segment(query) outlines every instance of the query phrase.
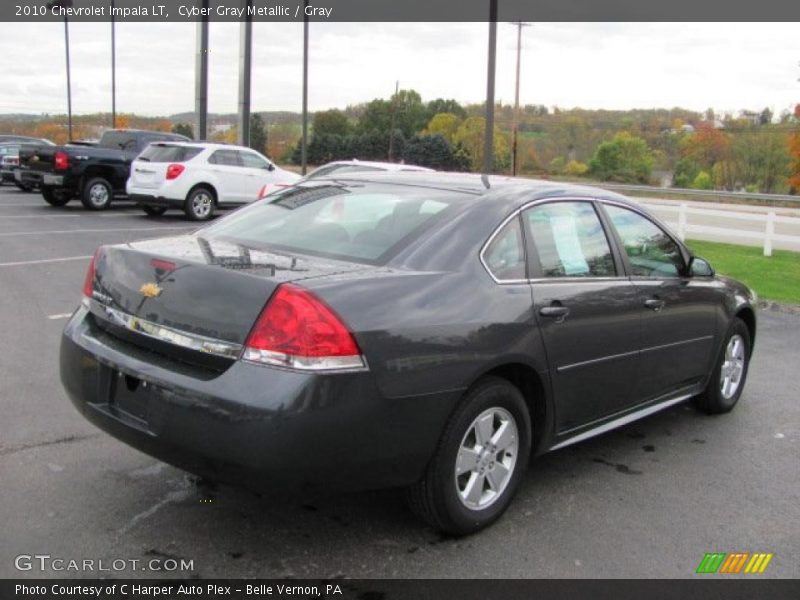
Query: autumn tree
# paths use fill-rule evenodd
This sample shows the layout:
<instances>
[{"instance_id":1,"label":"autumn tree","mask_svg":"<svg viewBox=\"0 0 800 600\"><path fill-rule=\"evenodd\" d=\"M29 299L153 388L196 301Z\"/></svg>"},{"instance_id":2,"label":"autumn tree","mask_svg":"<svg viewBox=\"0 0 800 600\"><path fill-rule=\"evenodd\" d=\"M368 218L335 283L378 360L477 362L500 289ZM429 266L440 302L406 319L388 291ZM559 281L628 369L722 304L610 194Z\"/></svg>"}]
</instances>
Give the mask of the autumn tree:
<instances>
[{"instance_id":1,"label":"autumn tree","mask_svg":"<svg viewBox=\"0 0 800 600\"><path fill-rule=\"evenodd\" d=\"M789 180L790 193L797 194L800 190L800 131L795 130L789 137L789 145L790 163L789 169L790 175ZM795 106L794 115L799 127L800 125L800 104Z\"/></svg>"},{"instance_id":2,"label":"autumn tree","mask_svg":"<svg viewBox=\"0 0 800 600\"><path fill-rule=\"evenodd\" d=\"M486 124L484 118L475 116L466 118L454 135L454 142L462 147L469 154L472 170L477 171L481 170L483 163L483 152ZM494 157L495 169L500 170L506 168L510 160L510 146L506 136L495 124L494 133Z\"/></svg>"}]
</instances>

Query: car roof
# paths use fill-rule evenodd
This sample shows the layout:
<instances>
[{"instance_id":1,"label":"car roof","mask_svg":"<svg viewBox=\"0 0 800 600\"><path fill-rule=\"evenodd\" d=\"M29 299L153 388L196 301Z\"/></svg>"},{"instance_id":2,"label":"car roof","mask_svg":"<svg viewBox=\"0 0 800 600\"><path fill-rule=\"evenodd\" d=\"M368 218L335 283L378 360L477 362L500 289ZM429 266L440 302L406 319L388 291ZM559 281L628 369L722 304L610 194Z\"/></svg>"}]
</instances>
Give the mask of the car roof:
<instances>
[{"instance_id":1,"label":"car roof","mask_svg":"<svg viewBox=\"0 0 800 600\"><path fill-rule=\"evenodd\" d=\"M217 142L193 141L171 140L162 140L151 143L151 145L166 145L188 147L199 147L207 149L220 149L243 150L255 152L259 152L257 150L244 146L230 144Z\"/></svg>"},{"instance_id":2,"label":"car roof","mask_svg":"<svg viewBox=\"0 0 800 600\"><path fill-rule=\"evenodd\" d=\"M412 170L428 172L434 172L434 169L417 165L411 164L376 161L368 161L356 159L350 160L342 160L332 161L320 166L319 169L332 165L359 165L382 168L394 171L412 171Z\"/></svg>"},{"instance_id":3,"label":"car roof","mask_svg":"<svg viewBox=\"0 0 800 600\"><path fill-rule=\"evenodd\" d=\"M312 180L321 183L327 180L343 182L348 181L368 182L426 187L488 197L510 204L519 204L523 202L552 197L587 197L611 200L637 208L638 204L624 196L598 187L554 181L497 175L487 176L469 173L408 171L383 171L381 172L355 172L339 175L335 173Z\"/></svg>"}]
</instances>

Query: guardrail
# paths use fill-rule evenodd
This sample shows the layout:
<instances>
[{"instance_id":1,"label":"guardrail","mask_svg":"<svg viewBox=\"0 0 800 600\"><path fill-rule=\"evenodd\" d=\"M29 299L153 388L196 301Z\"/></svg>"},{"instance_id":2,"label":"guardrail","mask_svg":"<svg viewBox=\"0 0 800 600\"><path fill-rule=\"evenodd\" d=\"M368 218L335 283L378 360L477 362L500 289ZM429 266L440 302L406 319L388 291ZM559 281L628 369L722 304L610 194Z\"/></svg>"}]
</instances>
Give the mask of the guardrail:
<instances>
[{"instance_id":1,"label":"guardrail","mask_svg":"<svg viewBox=\"0 0 800 600\"><path fill-rule=\"evenodd\" d=\"M731 238L757 240L762 242L764 256L772 256L774 242L781 241L800 246L800 235L792 235L775 233L775 224L780 223L800 227L800 217L780 216L774 211L769 211L765 213L747 212L734 212L726 210L718 210L695 207L682 203L678 205L672 204L653 203L658 210L677 213L677 222L667 222L676 232L681 239L685 239L687 233L709 234ZM764 223L764 229L760 231L747 230L708 225L691 224L688 219L692 215L698 215L727 219Z\"/></svg>"},{"instance_id":2,"label":"guardrail","mask_svg":"<svg viewBox=\"0 0 800 600\"><path fill-rule=\"evenodd\" d=\"M702 198L715 198L720 199L731 198L745 200L771 201L795 203L800 207L800 196L793 195L738 192L719 190L704 190L624 184L604 183L593 182L591 185L612 191L650 193Z\"/></svg>"}]
</instances>

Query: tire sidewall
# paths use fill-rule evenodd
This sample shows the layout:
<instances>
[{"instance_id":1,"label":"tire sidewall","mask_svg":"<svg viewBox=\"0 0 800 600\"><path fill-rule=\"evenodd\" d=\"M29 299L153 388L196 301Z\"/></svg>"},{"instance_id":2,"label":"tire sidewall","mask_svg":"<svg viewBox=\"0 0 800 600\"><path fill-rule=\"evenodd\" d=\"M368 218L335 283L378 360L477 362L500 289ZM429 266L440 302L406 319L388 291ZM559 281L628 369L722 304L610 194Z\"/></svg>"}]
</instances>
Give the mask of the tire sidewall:
<instances>
[{"instance_id":1,"label":"tire sidewall","mask_svg":"<svg viewBox=\"0 0 800 600\"><path fill-rule=\"evenodd\" d=\"M749 330L741 319L735 318L730 325L723 340L711 379L708 384L707 393L710 401L714 406L716 412L726 412L731 410L739 400L744 390L749 369L751 354L751 342ZM721 394L720 383L721 371L725 358L726 348L733 335L740 335L745 343L745 356L744 369L737 390L730 398L726 398Z\"/></svg>"},{"instance_id":2,"label":"tire sidewall","mask_svg":"<svg viewBox=\"0 0 800 600\"><path fill-rule=\"evenodd\" d=\"M503 513L510 503L526 470L531 449L531 419L525 401L516 387L504 380L492 378L487 380L468 395L464 402L455 412L444 434L434 464L432 485L435 490L439 513L448 516L448 530L459 533L471 533L492 523ZM475 418L484 411L497 406L508 411L515 419L520 439L513 475L501 496L489 506L480 510L472 510L463 505L457 494L454 479L455 462L464 436Z\"/></svg>"},{"instance_id":3,"label":"tire sidewall","mask_svg":"<svg viewBox=\"0 0 800 600\"><path fill-rule=\"evenodd\" d=\"M184 209L184 211L189 219L195 221L208 221L213 215L215 210L216 202L214 198L214 195L211 190L205 187L197 187L191 191L187 197ZM193 209L193 201L195 197L202 193L204 193L210 196L212 200L211 208L208 214L204 216L198 216Z\"/></svg>"},{"instance_id":4,"label":"tire sidewall","mask_svg":"<svg viewBox=\"0 0 800 600\"><path fill-rule=\"evenodd\" d=\"M98 211L107 209L110 206L113 199L113 189L110 183L104 178L100 177L96 177L89 180L83 188L82 198L82 202L85 207L90 210L96 210ZM102 205L98 205L92 202L91 197L91 190L98 185L102 185L106 188L107 196L107 200Z\"/></svg>"}]
</instances>

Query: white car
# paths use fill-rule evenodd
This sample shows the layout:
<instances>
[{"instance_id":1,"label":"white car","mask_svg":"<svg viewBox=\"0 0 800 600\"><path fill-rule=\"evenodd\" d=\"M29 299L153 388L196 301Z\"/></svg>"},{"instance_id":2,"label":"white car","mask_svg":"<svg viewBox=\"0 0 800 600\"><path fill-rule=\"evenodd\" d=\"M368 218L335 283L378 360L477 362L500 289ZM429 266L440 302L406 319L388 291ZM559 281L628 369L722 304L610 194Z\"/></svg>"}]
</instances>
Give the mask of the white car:
<instances>
[{"instance_id":1,"label":"white car","mask_svg":"<svg viewBox=\"0 0 800 600\"><path fill-rule=\"evenodd\" d=\"M278 167L263 155L249 148L238 146L200 142L157 142L149 145L132 163L126 190L129 198L137 202L149 216L162 215L169 208L183 209L189 219L200 221L209 219L217 208L240 205L257 200L277 188L292 185L301 176Z\"/></svg>"},{"instance_id":2,"label":"white car","mask_svg":"<svg viewBox=\"0 0 800 600\"><path fill-rule=\"evenodd\" d=\"M355 172L383 171L424 172L433 172L434 169L414 165L399 163L368 161L362 161L354 159L352 160L334 161L321 166L305 177L305 179L312 179L330 176L331 174L340 175Z\"/></svg>"}]
</instances>

